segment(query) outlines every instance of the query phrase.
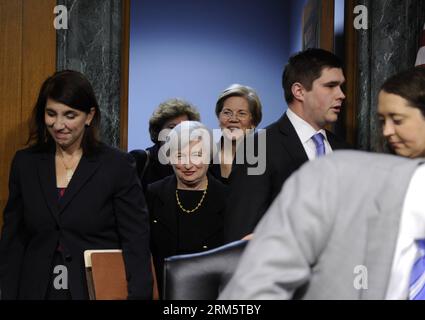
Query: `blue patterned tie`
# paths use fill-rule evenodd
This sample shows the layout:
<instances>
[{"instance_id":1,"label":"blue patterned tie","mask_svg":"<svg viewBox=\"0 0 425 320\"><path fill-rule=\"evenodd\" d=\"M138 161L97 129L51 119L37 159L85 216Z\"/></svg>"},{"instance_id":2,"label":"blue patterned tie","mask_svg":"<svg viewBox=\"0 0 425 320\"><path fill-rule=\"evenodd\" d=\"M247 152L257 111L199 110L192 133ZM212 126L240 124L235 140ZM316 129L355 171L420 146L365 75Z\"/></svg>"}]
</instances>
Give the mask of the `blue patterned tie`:
<instances>
[{"instance_id":1,"label":"blue patterned tie","mask_svg":"<svg viewBox=\"0 0 425 320\"><path fill-rule=\"evenodd\" d=\"M425 300L425 240L417 240L416 242L418 246L418 254L414 264L412 268L410 276L409 289L409 300Z\"/></svg>"},{"instance_id":2,"label":"blue patterned tie","mask_svg":"<svg viewBox=\"0 0 425 320\"><path fill-rule=\"evenodd\" d=\"M324 156L325 154L325 148L324 141L324 137L322 133L316 133L316 134L312 136L312 139L315 144L316 148L316 156L319 157Z\"/></svg>"}]
</instances>

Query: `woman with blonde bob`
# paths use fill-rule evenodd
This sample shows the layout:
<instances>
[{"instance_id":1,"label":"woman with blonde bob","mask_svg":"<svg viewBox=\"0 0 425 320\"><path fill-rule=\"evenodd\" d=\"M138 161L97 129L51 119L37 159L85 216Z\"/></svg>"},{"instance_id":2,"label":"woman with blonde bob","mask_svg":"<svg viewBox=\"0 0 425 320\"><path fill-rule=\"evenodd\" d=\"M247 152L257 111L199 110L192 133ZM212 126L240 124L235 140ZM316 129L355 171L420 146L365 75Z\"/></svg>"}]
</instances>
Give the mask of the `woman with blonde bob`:
<instances>
[{"instance_id":1,"label":"woman with blonde bob","mask_svg":"<svg viewBox=\"0 0 425 320\"><path fill-rule=\"evenodd\" d=\"M231 174L237 148L247 134L252 133L261 121L262 117L262 106L259 97L253 88L239 84L232 84L221 93L217 101L215 112L222 130L222 138L218 146L219 152L214 160L214 165L211 166L210 171L215 177L219 178L222 182L227 183L228 179Z\"/></svg>"}]
</instances>

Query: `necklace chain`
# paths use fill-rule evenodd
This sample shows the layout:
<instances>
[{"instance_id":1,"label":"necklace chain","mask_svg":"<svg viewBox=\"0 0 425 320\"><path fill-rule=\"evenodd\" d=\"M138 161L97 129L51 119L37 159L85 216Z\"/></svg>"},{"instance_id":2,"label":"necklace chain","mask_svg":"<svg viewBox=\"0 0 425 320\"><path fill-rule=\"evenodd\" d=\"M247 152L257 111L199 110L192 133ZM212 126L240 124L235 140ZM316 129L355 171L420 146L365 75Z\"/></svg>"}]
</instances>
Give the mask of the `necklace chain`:
<instances>
[{"instance_id":1,"label":"necklace chain","mask_svg":"<svg viewBox=\"0 0 425 320\"><path fill-rule=\"evenodd\" d=\"M183 212L188 213L193 213L199 209L202 204L207 193L208 186L208 182L207 180L207 184L206 188L203 192L203 194L200 200L194 209L189 210L184 208L181 203L179 197L178 193L178 189L176 189L176 200L179 207Z\"/></svg>"},{"instance_id":2,"label":"necklace chain","mask_svg":"<svg viewBox=\"0 0 425 320\"><path fill-rule=\"evenodd\" d=\"M73 176L75 169L73 169L73 166L68 167L65 162L64 157L62 152L61 152L59 153L58 154L60 159L65 169L66 173L66 177L65 177L68 184L69 184Z\"/></svg>"}]
</instances>

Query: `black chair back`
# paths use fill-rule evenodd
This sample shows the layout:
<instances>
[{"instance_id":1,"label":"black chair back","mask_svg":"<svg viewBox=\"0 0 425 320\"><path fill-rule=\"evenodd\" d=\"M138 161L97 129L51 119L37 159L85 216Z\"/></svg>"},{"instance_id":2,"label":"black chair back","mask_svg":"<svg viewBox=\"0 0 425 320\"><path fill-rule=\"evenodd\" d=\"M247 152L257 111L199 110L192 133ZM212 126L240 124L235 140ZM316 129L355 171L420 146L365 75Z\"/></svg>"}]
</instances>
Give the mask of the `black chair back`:
<instances>
[{"instance_id":1,"label":"black chair back","mask_svg":"<svg viewBox=\"0 0 425 320\"><path fill-rule=\"evenodd\" d=\"M165 259L164 268L163 300L215 300L221 291L230 279L235 271L242 253L246 246L248 240L241 240L201 253L174 256Z\"/></svg>"}]
</instances>

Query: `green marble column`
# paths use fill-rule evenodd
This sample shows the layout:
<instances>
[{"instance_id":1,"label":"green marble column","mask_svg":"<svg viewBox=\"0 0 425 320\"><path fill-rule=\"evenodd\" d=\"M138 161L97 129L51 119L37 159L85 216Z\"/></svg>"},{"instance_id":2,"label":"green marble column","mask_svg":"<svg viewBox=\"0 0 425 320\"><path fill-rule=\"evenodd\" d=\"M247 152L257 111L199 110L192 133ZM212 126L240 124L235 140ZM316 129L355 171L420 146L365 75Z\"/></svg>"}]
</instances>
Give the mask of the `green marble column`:
<instances>
[{"instance_id":1,"label":"green marble column","mask_svg":"<svg viewBox=\"0 0 425 320\"><path fill-rule=\"evenodd\" d=\"M86 75L93 85L101 109L102 121L101 135L104 142L110 145L119 147L120 107L120 85L121 63L121 7L121 0L58 0L58 5L66 5L68 12L68 30L57 30L57 70L70 69L80 71Z\"/></svg>"},{"instance_id":2,"label":"green marble column","mask_svg":"<svg viewBox=\"0 0 425 320\"><path fill-rule=\"evenodd\" d=\"M425 0L359 0L358 4L364 5L368 8L369 18L369 29L358 31L358 57L359 61L358 78L359 95L358 132L358 149L373 151L384 151L380 130L376 115L378 91L381 85L389 76L408 68L414 66L418 47L420 32L425 22Z\"/></svg>"}]
</instances>

